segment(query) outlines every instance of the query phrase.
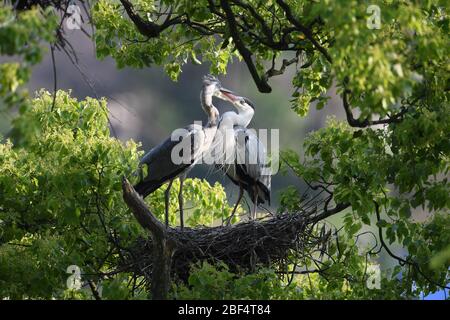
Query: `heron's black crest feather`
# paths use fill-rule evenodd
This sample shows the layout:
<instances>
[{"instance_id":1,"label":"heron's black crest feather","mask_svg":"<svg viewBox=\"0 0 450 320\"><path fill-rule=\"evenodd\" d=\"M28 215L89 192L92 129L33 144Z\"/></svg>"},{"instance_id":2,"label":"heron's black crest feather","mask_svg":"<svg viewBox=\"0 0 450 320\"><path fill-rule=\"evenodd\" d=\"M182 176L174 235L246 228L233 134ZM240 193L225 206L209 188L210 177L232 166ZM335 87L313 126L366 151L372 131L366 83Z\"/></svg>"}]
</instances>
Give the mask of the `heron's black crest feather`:
<instances>
[{"instance_id":1,"label":"heron's black crest feather","mask_svg":"<svg viewBox=\"0 0 450 320\"><path fill-rule=\"evenodd\" d=\"M251 109L255 109L255 104L249 99L245 97L243 97L244 101L251 107L253 108Z\"/></svg>"}]
</instances>

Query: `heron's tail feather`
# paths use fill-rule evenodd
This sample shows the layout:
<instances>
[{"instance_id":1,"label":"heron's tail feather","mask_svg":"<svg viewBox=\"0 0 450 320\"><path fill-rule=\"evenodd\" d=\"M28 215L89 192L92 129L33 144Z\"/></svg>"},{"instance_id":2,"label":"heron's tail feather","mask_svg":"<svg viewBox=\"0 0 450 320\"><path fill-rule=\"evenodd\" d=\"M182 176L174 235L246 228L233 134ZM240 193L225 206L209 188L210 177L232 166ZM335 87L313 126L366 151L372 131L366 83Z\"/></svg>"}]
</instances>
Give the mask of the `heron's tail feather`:
<instances>
[{"instance_id":1,"label":"heron's tail feather","mask_svg":"<svg viewBox=\"0 0 450 320\"><path fill-rule=\"evenodd\" d=\"M267 186L262 183L258 181L257 183L256 190L257 194L258 192L257 204L263 204L267 202L268 202L269 206L271 203L270 190ZM245 184L244 188L247 192L252 202L254 202L255 196L254 189L250 186Z\"/></svg>"},{"instance_id":2,"label":"heron's tail feather","mask_svg":"<svg viewBox=\"0 0 450 320\"><path fill-rule=\"evenodd\" d=\"M270 187L266 186L264 183L260 182L258 182L258 192L261 203L265 203L266 200L270 206L271 203L271 200Z\"/></svg>"},{"instance_id":3,"label":"heron's tail feather","mask_svg":"<svg viewBox=\"0 0 450 320\"><path fill-rule=\"evenodd\" d=\"M133 186L135 187L134 188L138 194L145 198L146 197L150 194L152 193L160 187L162 185L159 183L155 183L155 181L142 181Z\"/></svg>"}]
</instances>

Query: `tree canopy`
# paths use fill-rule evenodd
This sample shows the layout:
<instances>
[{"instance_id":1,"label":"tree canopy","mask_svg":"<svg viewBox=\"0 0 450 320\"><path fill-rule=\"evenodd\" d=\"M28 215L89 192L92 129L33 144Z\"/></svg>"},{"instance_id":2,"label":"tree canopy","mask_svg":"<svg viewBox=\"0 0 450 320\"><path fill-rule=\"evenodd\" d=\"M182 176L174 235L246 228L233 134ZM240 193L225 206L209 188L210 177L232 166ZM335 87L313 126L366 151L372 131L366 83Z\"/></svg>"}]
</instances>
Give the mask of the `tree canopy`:
<instances>
[{"instance_id":1,"label":"tree canopy","mask_svg":"<svg viewBox=\"0 0 450 320\"><path fill-rule=\"evenodd\" d=\"M323 245L305 244L300 255L289 252L285 263L259 267L251 272L234 269L220 262L194 264L186 282L174 280L170 293L172 298L278 298L282 299L341 298L413 298L447 288L450 259L450 187L448 181L450 145L449 19L445 1L376 1L377 10L369 11L370 1L238 0L135 0L100 0L81 4L86 24L90 24L98 58L112 57L120 68L127 66L142 68L160 64L171 79L176 80L186 64L209 63L211 74L225 74L232 59L239 59L246 65L259 92L271 94L271 78L291 70L293 90L291 100L292 112L303 117L311 107L326 108L332 90L336 90L346 117L345 122L333 119L305 139L303 155L286 149L281 153L283 171L290 170L316 192L317 205L322 208L311 236L327 238ZM67 9L71 1L5 1L0 8L0 55L7 58L0 60L0 111L17 107L20 112L13 122L13 136L0 143L0 298L149 298L145 277L121 268L137 240L147 236L122 199L122 176L133 179L140 155L139 144L132 141L121 142L109 134L107 100L88 98L78 101L69 92L41 90L36 97L30 97L25 88L32 67L40 62L46 51L62 50L76 63L76 54L65 36L65 21L72 18ZM231 213L222 185L188 178L185 193L196 209L186 222L191 226L206 225ZM293 187L283 191L278 215L299 215L311 204ZM368 287L367 280L374 276L369 269L383 251L398 263L382 273L380 288ZM67 266L80 266L86 286L82 291L67 288ZM164 211L163 191L159 190L146 201L154 214L161 219ZM374 226L376 243L373 248L357 248L357 239ZM339 214L343 229L322 231L323 220ZM175 224L177 204L173 197L171 222ZM424 212L426 220L413 219L412 212ZM393 244L401 247L405 254L395 254ZM380 19L375 27L369 23L378 14Z\"/></svg>"}]
</instances>

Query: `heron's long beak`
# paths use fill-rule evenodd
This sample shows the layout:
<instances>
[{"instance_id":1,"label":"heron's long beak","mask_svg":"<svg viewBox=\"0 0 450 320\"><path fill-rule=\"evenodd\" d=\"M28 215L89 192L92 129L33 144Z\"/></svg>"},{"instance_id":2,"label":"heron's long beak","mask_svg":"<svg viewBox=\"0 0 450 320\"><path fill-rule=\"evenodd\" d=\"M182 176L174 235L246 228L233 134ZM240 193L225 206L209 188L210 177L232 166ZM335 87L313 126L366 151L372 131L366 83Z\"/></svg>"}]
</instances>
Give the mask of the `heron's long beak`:
<instances>
[{"instance_id":1,"label":"heron's long beak","mask_svg":"<svg viewBox=\"0 0 450 320\"><path fill-rule=\"evenodd\" d=\"M237 100L238 100L238 98L233 91L229 90L225 88L220 88L220 91L223 96L232 103Z\"/></svg>"}]
</instances>

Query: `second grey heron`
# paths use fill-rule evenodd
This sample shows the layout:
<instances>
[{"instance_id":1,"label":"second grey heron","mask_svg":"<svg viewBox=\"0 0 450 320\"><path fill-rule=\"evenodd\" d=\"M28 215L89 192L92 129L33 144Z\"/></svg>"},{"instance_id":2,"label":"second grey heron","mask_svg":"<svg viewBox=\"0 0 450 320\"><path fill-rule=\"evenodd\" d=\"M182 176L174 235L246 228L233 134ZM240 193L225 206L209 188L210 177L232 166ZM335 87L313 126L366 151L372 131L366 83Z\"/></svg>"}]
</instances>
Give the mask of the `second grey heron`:
<instances>
[{"instance_id":1,"label":"second grey heron","mask_svg":"<svg viewBox=\"0 0 450 320\"><path fill-rule=\"evenodd\" d=\"M240 97L228 92L224 94L229 98L239 113L231 112L226 112L222 116L218 126L218 133L220 132L225 140L219 159L219 167L223 170L233 183L239 187L239 192L238 199L228 220L230 222L243 196L243 192L245 189L254 205L251 215L252 220L256 218L256 209L259 204L267 202L270 204L271 174L269 170L266 149L253 130L246 128L250 122L254 114L254 104L248 99L244 97Z\"/></svg>"},{"instance_id":2,"label":"second grey heron","mask_svg":"<svg viewBox=\"0 0 450 320\"><path fill-rule=\"evenodd\" d=\"M178 196L180 215L180 227L184 228L183 207L183 197L182 192L183 186L183 182L188 172L202 157L203 153L209 149L216 133L219 113L212 103L212 97L215 96L226 101L230 101L229 97L223 94L232 92L222 87L217 78L210 76L205 76L203 80L203 84L200 96L202 108L208 116L208 122L206 126L202 126L198 124L193 124L184 128L183 133L178 140L173 140L171 136L145 154L139 163L141 169L143 165L147 165L148 172L146 177L134 186L135 190L141 195L145 197L161 187L164 183L169 182L165 194L165 223L167 228L169 223L169 200L170 190L173 182L176 178L180 177L180 187ZM174 149L182 140L190 142L190 155L183 155L188 160L178 164L173 162L172 153Z\"/></svg>"}]
</instances>

